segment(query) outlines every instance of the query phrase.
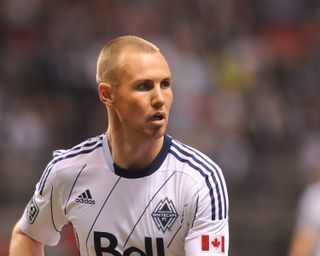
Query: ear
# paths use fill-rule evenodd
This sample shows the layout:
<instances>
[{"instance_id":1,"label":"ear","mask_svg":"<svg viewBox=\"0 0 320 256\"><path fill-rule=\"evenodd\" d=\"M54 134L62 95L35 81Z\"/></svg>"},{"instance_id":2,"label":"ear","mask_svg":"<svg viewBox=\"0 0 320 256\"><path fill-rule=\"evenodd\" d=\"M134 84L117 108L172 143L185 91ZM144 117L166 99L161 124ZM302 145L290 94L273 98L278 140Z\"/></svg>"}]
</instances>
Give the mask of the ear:
<instances>
[{"instance_id":1,"label":"ear","mask_svg":"<svg viewBox=\"0 0 320 256\"><path fill-rule=\"evenodd\" d=\"M113 88L111 84L109 83L100 83L98 86L98 90L100 99L102 103L108 107L111 107L113 104Z\"/></svg>"}]
</instances>

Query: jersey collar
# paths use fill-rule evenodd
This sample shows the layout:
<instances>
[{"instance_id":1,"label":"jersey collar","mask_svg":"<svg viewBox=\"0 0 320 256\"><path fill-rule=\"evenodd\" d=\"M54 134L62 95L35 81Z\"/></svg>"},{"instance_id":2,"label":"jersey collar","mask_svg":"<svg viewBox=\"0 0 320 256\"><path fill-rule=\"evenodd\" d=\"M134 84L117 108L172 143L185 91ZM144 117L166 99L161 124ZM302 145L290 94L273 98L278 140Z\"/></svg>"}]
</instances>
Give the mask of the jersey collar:
<instances>
[{"instance_id":1,"label":"jersey collar","mask_svg":"<svg viewBox=\"0 0 320 256\"><path fill-rule=\"evenodd\" d=\"M139 170L134 170L126 169L122 168L115 163L113 162L109 146L107 142L107 140L106 136L104 136L103 143L103 149L105 158L108 166L110 170L114 172L116 175L127 178L139 178L144 177L150 175L156 171L161 166L165 159L168 153L171 143L172 138L168 135L164 135L164 139L162 147L158 155L157 156L150 165L143 169Z\"/></svg>"}]
</instances>

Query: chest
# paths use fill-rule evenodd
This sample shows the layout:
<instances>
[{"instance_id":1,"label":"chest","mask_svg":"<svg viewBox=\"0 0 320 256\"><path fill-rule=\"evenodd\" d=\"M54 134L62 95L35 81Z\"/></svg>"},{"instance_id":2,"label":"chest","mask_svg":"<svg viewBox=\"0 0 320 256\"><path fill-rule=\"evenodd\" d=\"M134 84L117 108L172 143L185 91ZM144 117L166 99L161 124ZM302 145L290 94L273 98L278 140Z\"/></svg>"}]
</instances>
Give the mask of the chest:
<instances>
[{"instance_id":1,"label":"chest","mask_svg":"<svg viewBox=\"0 0 320 256\"><path fill-rule=\"evenodd\" d=\"M67 209L68 218L74 228L78 238L81 249L90 252L94 252L93 255L101 255L105 252L113 253L113 255L143 255L150 256L173 255L183 255L184 247L184 239L192 222L194 213L190 199L190 187L182 185L182 177L172 172L166 172L153 177L146 177L142 179L128 179L116 177L83 182L79 179L79 186L74 187Z\"/></svg>"}]
</instances>

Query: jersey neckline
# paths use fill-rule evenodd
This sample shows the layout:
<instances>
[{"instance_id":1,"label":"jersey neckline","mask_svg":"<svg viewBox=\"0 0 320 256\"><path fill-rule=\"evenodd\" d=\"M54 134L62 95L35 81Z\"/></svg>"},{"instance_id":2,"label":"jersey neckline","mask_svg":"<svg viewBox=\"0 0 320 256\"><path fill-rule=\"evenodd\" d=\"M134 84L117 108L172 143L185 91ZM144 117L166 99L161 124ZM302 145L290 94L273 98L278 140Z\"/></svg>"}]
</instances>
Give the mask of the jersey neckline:
<instances>
[{"instance_id":1,"label":"jersey neckline","mask_svg":"<svg viewBox=\"0 0 320 256\"><path fill-rule=\"evenodd\" d=\"M172 138L168 135L164 135L164 139L162 147L160 151L156 157L150 165L143 169L137 170L126 169L119 166L115 163L113 162L111 157L111 153L107 142L107 138L105 136L104 141L106 142L102 144L107 147L107 155L109 155L107 162L108 162L112 161L112 167L111 169L109 165L109 167L115 174L121 177L128 178L139 178L144 177L150 175L156 171L161 166L165 159L169 151L171 143Z\"/></svg>"}]
</instances>

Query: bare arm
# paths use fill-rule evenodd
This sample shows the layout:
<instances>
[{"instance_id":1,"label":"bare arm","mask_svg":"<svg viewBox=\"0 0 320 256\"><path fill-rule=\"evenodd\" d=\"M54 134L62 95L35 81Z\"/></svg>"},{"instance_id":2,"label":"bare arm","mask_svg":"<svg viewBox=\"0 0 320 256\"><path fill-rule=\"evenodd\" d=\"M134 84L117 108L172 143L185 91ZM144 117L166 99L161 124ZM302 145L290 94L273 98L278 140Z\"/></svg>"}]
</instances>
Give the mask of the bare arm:
<instances>
[{"instance_id":1,"label":"bare arm","mask_svg":"<svg viewBox=\"0 0 320 256\"><path fill-rule=\"evenodd\" d=\"M10 247L9 256L44 256L44 245L36 241L24 234L21 230L18 222L15 226L13 230L11 240Z\"/></svg>"},{"instance_id":2,"label":"bare arm","mask_svg":"<svg viewBox=\"0 0 320 256\"><path fill-rule=\"evenodd\" d=\"M309 256L313 255L316 242L316 235L313 231L307 232L309 231L297 231L294 235L289 251L289 256Z\"/></svg>"}]
</instances>

